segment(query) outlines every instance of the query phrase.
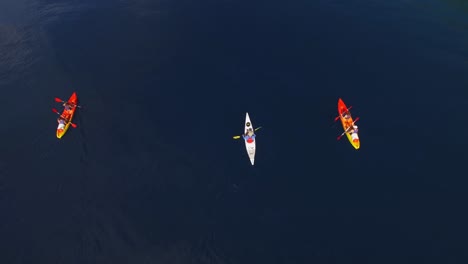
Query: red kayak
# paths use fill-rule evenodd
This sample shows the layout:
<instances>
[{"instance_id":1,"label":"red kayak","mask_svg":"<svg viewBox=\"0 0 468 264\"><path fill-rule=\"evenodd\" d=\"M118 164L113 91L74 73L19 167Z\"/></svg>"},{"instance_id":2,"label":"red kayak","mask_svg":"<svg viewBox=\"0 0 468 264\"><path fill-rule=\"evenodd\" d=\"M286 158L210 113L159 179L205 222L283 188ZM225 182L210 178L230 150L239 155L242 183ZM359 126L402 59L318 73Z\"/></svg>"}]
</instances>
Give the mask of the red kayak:
<instances>
[{"instance_id":1,"label":"red kayak","mask_svg":"<svg viewBox=\"0 0 468 264\"><path fill-rule=\"evenodd\" d=\"M75 112L77 107L80 107L77 105L78 101L77 95L74 91L73 93L66 103L65 102L59 98L55 98L55 101L59 102L63 102L64 109L62 113L61 114L55 109L52 110L59 115L60 115L57 120L58 124L57 130L56 133L57 138L62 138L63 136L67 131L70 126L74 127L75 128L76 126L72 121Z\"/></svg>"},{"instance_id":2,"label":"red kayak","mask_svg":"<svg viewBox=\"0 0 468 264\"><path fill-rule=\"evenodd\" d=\"M360 140L358 135L357 126L355 125L356 121L360 118L353 119L349 110L351 107L348 108L345 104L341 98L339 98L338 103L338 109L339 117L341 121L344 131L342 135L337 138L339 140L345 133L349 141L355 149L359 149L360 147Z\"/></svg>"}]
</instances>

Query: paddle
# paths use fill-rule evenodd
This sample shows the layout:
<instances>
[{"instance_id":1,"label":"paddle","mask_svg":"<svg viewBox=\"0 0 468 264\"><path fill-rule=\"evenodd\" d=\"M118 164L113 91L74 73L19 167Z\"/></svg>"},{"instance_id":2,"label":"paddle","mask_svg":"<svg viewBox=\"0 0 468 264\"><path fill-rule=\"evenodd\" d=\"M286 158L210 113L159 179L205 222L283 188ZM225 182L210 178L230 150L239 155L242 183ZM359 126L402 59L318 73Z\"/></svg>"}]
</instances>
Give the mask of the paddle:
<instances>
[{"instance_id":1,"label":"paddle","mask_svg":"<svg viewBox=\"0 0 468 264\"><path fill-rule=\"evenodd\" d=\"M238 139L242 136L233 136L233 139ZM253 131L256 131L262 128L261 126L257 128Z\"/></svg>"},{"instance_id":2,"label":"paddle","mask_svg":"<svg viewBox=\"0 0 468 264\"><path fill-rule=\"evenodd\" d=\"M334 120L335 122L339 119L341 115L338 115ZM347 109L345 112L347 112L353 107L351 106L348 108Z\"/></svg>"},{"instance_id":3,"label":"paddle","mask_svg":"<svg viewBox=\"0 0 468 264\"><path fill-rule=\"evenodd\" d=\"M356 122L360 119L359 118L358 116L353 122L350 127L349 126L347 130L346 128L346 132L345 130L341 135L337 137L337 140L340 140L347 132L348 134L348 132L354 124Z\"/></svg>"},{"instance_id":4,"label":"paddle","mask_svg":"<svg viewBox=\"0 0 468 264\"><path fill-rule=\"evenodd\" d=\"M55 98L56 103L57 102L64 103L66 102L64 101L63 100L59 98ZM81 106L77 105L75 105L76 107L81 108ZM75 104L70 104L73 105Z\"/></svg>"},{"instance_id":5,"label":"paddle","mask_svg":"<svg viewBox=\"0 0 468 264\"><path fill-rule=\"evenodd\" d=\"M52 111L57 114L64 120L69 123L70 123L70 125L74 128L78 127L77 126L77 125L73 123L68 121L66 118L62 117L62 115L54 108L53 107Z\"/></svg>"}]
</instances>

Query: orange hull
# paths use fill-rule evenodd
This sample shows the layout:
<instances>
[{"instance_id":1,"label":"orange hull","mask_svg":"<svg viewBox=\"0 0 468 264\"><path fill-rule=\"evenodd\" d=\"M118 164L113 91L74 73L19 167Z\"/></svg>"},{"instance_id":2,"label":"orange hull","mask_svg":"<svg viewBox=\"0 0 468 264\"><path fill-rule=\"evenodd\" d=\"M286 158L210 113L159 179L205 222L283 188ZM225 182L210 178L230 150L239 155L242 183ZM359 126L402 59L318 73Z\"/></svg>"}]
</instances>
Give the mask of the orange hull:
<instances>
[{"instance_id":1,"label":"orange hull","mask_svg":"<svg viewBox=\"0 0 468 264\"><path fill-rule=\"evenodd\" d=\"M73 93L67 102L74 105L70 110L68 110L64 109L61 115L61 117L69 121L64 125L66 126L59 126L58 125L56 134L59 139L66 133L72 121L75 112L77 107L75 106L78 104L78 100L77 96L75 92L73 92Z\"/></svg>"},{"instance_id":2,"label":"orange hull","mask_svg":"<svg viewBox=\"0 0 468 264\"><path fill-rule=\"evenodd\" d=\"M353 126L354 122L350 112L345 104L341 98L339 98L338 103L338 112L340 116L340 118L344 131L348 131L349 128ZM353 140L350 134L351 133L346 133L346 135L349 141L353 146L356 150L360 148L360 142L359 138L357 138ZM343 117L346 113L348 117L348 118Z\"/></svg>"}]
</instances>

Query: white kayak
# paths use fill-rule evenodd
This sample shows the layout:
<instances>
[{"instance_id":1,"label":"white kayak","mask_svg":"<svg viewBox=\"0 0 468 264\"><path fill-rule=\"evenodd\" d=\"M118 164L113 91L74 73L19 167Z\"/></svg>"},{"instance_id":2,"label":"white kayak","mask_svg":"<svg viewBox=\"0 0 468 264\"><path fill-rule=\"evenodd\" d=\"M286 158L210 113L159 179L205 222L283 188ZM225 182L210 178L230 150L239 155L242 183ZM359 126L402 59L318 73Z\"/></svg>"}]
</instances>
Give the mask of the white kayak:
<instances>
[{"instance_id":1,"label":"white kayak","mask_svg":"<svg viewBox=\"0 0 468 264\"><path fill-rule=\"evenodd\" d=\"M256 137L254 137L250 138L244 139L247 152L252 165L254 165L255 154L256 148ZM245 126L244 135L249 135L249 131L252 134L256 133L255 132L248 113L246 113Z\"/></svg>"}]
</instances>

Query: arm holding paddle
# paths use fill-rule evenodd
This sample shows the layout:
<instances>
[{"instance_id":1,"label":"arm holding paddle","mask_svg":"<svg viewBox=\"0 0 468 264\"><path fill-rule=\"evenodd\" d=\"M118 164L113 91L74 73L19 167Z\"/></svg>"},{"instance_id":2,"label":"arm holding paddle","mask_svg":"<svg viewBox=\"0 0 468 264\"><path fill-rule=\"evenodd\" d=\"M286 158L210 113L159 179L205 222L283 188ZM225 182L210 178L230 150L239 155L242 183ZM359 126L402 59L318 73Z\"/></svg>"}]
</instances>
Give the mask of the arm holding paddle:
<instances>
[{"instance_id":1,"label":"arm holding paddle","mask_svg":"<svg viewBox=\"0 0 468 264\"><path fill-rule=\"evenodd\" d=\"M58 117L60 118L66 122L71 124L70 125L74 128L78 127L77 126L77 125L71 122L67 119L62 116L54 107L52 110L52 111L60 116Z\"/></svg>"},{"instance_id":2,"label":"arm holding paddle","mask_svg":"<svg viewBox=\"0 0 468 264\"><path fill-rule=\"evenodd\" d=\"M357 117L352 123L341 135L337 137L337 140L340 140L346 133L350 133L351 130L354 130L353 125L354 127L354 125L359 119L359 117Z\"/></svg>"},{"instance_id":3,"label":"arm holding paddle","mask_svg":"<svg viewBox=\"0 0 468 264\"><path fill-rule=\"evenodd\" d=\"M64 101L63 100L59 98L55 98L55 101L60 103L64 103L64 106L68 104L69 106L75 106L79 108L81 108L81 107L80 105L70 104L67 103L69 102Z\"/></svg>"},{"instance_id":4,"label":"arm holding paddle","mask_svg":"<svg viewBox=\"0 0 468 264\"><path fill-rule=\"evenodd\" d=\"M245 135L238 136L240 135L236 136L233 136L233 139L239 139ZM261 126L259 127L254 130L255 131L256 131L262 128Z\"/></svg>"},{"instance_id":5,"label":"arm holding paddle","mask_svg":"<svg viewBox=\"0 0 468 264\"><path fill-rule=\"evenodd\" d=\"M344 115L338 115L337 118L336 116L334 120L335 122L339 120L339 118L343 116ZM353 106L350 106L350 107L346 109L347 110L342 113L350 112L348 111L353 108L351 107Z\"/></svg>"}]
</instances>

